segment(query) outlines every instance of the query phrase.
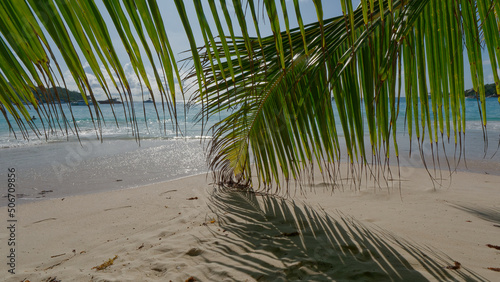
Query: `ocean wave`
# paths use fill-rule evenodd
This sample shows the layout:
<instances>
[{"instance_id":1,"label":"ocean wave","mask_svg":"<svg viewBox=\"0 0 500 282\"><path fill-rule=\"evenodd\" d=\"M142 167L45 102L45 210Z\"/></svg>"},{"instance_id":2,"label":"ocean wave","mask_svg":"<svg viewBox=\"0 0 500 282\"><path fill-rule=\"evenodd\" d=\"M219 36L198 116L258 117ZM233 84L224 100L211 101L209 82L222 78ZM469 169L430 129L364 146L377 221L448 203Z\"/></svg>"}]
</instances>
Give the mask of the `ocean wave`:
<instances>
[{"instance_id":1,"label":"ocean wave","mask_svg":"<svg viewBox=\"0 0 500 282\"><path fill-rule=\"evenodd\" d=\"M45 142L42 140L32 140L30 141L22 139L12 139L0 138L0 149L4 149L21 147L26 146L34 146L43 144Z\"/></svg>"},{"instance_id":2,"label":"ocean wave","mask_svg":"<svg viewBox=\"0 0 500 282\"><path fill-rule=\"evenodd\" d=\"M138 138L141 140L207 140L212 138L212 136L195 134L200 132L188 132L188 135L178 134L171 130L167 130L166 132L152 131L141 132L132 134L132 129L120 127L121 128L102 128L101 132L89 128L79 130L78 135L70 133L69 136L60 132L55 132L46 136L32 137L31 136L27 139L23 138L22 135L17 135L17 139L13 134L0 135L0 149L37 146L51 143L64 142L78 142L84 140L100 140L102 135L102 141L111 140L129 140L134 141Z\"/></svg>"},{"instance_id":3,"label":"ocean wave","mask_svg":"<svg viewBox=\"0 0 500 282\"><path fill-rule=\"evenodd\" d=\"M467 121L466 124L466 130L482 130L482 122L479 120L475 121ZM491 130L494 131L500 131L500 121L487 121L486 128L489 132Z\"/></svg>"}]
</instances>

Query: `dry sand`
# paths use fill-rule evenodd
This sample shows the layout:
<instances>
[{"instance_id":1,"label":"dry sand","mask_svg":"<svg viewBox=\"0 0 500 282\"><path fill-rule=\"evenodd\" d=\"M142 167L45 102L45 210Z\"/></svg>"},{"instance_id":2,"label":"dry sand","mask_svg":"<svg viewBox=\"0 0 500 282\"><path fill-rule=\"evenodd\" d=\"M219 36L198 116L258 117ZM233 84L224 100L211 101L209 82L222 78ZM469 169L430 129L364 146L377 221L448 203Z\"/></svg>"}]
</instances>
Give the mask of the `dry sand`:
<instances>
[{"instance_id":1,"label":"dry sand","mask_svg":"<svg viewBox=\"0 0 500 282\"><path fill-rule=\"evenodd\" d=\"M360 191L348 187L333 192L319 180L315 183L305 186L306 195L299 193L287 199L212 187L203 175L132 189L56 199L17 206L16 253L16 275L9 275L6 264L8 232L3 226L0 233L1 277L6 281L51 281L96 281L186 281L191 277L196 281L434 281L470 280L500 281L500 272L491 271L487 267L500 267L500 251L485 245L500 245L500 176L459 172L453 176L451 186L444 180L445 187L434 189L427 172L420 169L403 169L402 190L373 188L373 183L363 184ZM0 222L7 225L7 207L1 207ZM115 257L114 263L103 270L92 269ZM460 270L445 269L456 261L461 264Z\"/></svg>"}]
</instances>

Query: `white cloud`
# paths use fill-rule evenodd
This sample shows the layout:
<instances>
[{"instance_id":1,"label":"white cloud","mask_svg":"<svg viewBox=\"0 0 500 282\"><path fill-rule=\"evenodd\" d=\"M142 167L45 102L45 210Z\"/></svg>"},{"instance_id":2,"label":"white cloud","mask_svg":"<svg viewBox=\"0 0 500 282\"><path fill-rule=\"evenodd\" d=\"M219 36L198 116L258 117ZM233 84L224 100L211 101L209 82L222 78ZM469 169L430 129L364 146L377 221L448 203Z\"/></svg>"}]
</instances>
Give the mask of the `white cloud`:
<instances>
[{"instance_id":1,"label":"white cloud","mask_svg":"<svg viewBox=\"0 0 500 282\"><path fill-rule=\"evenodd\" d=\"M124 73L134 100L138 101L142 100L142 96L144 92L145 99L149 98L151 95L142 77L139 79L131 63L128 63L123 66ZM84 62L83 67L86 74L88 82L97 100L106 99L106 95L99 81L99 78L95 75L90 66L87 62ZM122 88L119 82L117 75L113 73L110 75L102 64L100 67L101 72L111 94L115 98L119 96L119 92L123 93ZM154 96L157 101L161 101L161 94L152 67L146 67L146 74ZM68 69L63 75L68 89L76 91L79 91L78 87L70 71ZM182 97L177 79L174 79L177 101L182 101ZM158 68L157 71L160 77L161 84L166 87L161 68ZM112 78L117 82L118 90L114 85Z\"/></svg>"},{"instance_id":2,"label":"white cloud","mask_svg":"<svg viewBox=\"0 0 500 282\"><path fill-rule=\"evenodd\" d=\"M85 72L88 73L93 73L92 69L88 63L89 62L85 62L82 66Z\"/></svg>"},{"instance_id":3,"label":"white cloud","mask_svg":"<svg viewBox=\"0 0 500 282\"><path fill-rule=\"evenodd\" d=\"M495 82L494 77L494 75L492 71L490 74L489 72L489 74L485 76L485 84L490 84ZM500 68L498 68L497 71L497 73L500 73Z\"/></svg>"}]
</instances>

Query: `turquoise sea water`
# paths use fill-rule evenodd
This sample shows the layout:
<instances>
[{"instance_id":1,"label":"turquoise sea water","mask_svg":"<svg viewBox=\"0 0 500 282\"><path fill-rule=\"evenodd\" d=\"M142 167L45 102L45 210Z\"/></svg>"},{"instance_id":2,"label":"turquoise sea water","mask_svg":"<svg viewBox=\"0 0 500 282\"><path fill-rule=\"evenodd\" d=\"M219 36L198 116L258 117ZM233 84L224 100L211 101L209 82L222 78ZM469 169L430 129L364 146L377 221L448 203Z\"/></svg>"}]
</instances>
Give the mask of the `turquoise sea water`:
<instances>
[{"instance_id":1,"label":"turquoise sea water","mask_svg":"<svg viewBox=\"0 0 500 282\"><path fill-rule=\"evenodd\" d=\"M178 106L178 120L181 133L172 129L170 117L166 114L165 125L159 124L153 104L144 104L147 118L143 118L143 103L134 103L141 140L140 145L135 141L130 123L127 123L121 105L115 105L118 124L117 128L109 105L101 105L106 124L102 128L102 140L97 139L95 130L86 106L72 106L73 115L79 128L81 143L72 133L68 136L56 130L48 135L48 141L43 135L39 138L32 134L29 140L24 140L17 128L17 140L9 130L6 121L0 115L0 183L6 183L7 168L15 167L18 173L18 194L21 202L31 201L46 198L59 198L77 194L81 194L146 185L207 172L205 149L210 138L210 132L202 132L202 124L195 121L195 117L199 110L199 106L191 107L185 118L182 105ZM500 153L495 155L498 143L500 130L500 106L496 98L487 98L488 136L489 144L487 154L484 153L483 133L476 100L470 99L466 101L467 129L466 140L469 163L468 169L477 172L500 173ZM411 166L422 166L419 153L408 155L410 148L404 124L404 110L406 105L403 97L401 103L397 129L401 164ZM450 159L460 158L454 151L453 141L445 146ZM427 144L423 144L427 158L432 158L431 147ZM225 115L220 116L204 125L207 128ZM417 151L418 145L414 140L412 152ZM42 130L41 121L37 118L36 124ZM161 105L157 104L162 121ZM0 201L0 205L6 205L5 201ZM30 114L36 115L35 111L31 110Z\"/></svg>"},{"instance_id":2,"label":"turquoise sea water","mask_svg":"<svg viewBox=\"0 0 500 282\"><path fill-rule=\"evenodd\" d=\"M161 104L157 104L157 111L152 103L133 102L139 130L139 136L141 139L176 138L182 137L191 138L200 138L202 134L202 124L196 122L195 117L199 107L194 106L184 116L184 105L178 104L178 113L177 122L179 125L176 131L173 126L175 120L172 120L167 110L163 115ZM135 139L137 135L128 116L129 108L127 108L127 117L124 113L123 105L118 104L114 106L114 114L110 105L101 105L102 118L101 126L102 132L95 129L99 127L97 122L93 122L87 106L72 106L70 111L67 105L63 106L64 112L69 120L69 126L73 127L73 122L79 127L79 136L82 138L95 138L102 133L103 139L107 139L111 140L118 139L124 140L131 139ZM68 139L73 140L77 137L73 132L69 131L69 135L64 133L66 129L62 118L51 120L51 125L54 130L49 133L47 141L43 133L43 128L50 128L46 120L43 125L34 108L29 110L30 115L36 117L35 124L42 134L38 136L29 130L29 140L24 139L17 125L13 123L17 139L12 131L9 131L8 125L4 118L0 116L0 148L36 145L49 141L50 142L65 141ZM93 118L97 117L93 108L91 107ZM159 123L157 115L159 116L161 121ZM74 120L70 117L73 116Z\"/></svg>"},{"instance_id":3,"label":"turquoise sea water","mask_svg":"<svg viewBox=\"0 0 500 282\"><path fill-rule=\"evenodd\" d=\"M202 132L202 124L194 119L201 106L192 106L185 117L183 106L178 103L178 116L177 121L179 125L177 132L172 126L173 122L168 113L163 114L160 103L157 107L161 122L158 122L157 114L152 103L145 103L143 108L143 103L134 103L140 139L177 138L181 137L198 138L203 135L210 136L210 132ZM131 124L123 113L123 105L114 105L118 124L117 127L110 105L100 105L105 123L102 127L102 135L105 140L119 139L123 140L135 138ZM46 142L44 135L37 136L30 131L29 142L23 138L15 122L14 129L17 134L17 138L9 129L4 117L0 115L0 148L37 145ZM86 106L72 106L74 120L79 128L80 137L87 138L96 138L97 133ZM500 105L496 98L487 98L486 106L487 118L487 129L491 132L500 132ZM468 131L481 130L481 121L478 109L477 99L466 99L466 119ZM69 136L61 133L60 128L65 129L61 118L58 123L53 121L53 126L55 130L48 135L48 142L71 140L75 139L75 135L71 131ZM405 133L405 113L406 101L401 97L400 110L396 132ZM37 118L35 123L42 133L44 128L41 121ZM66 105L64 111L68 117L72 117ZM35 110L31 109L30 115L38 117ZM206 129L218 119L211 119ZM341 128L339 119L337 119L337 127ZM47 121L44 126L48 128ZM223 113L219 118L224 118ZM74 122L70 118L70 123ZM146 113L144 117L144 109Z\"/></svg>"}]
</instances>

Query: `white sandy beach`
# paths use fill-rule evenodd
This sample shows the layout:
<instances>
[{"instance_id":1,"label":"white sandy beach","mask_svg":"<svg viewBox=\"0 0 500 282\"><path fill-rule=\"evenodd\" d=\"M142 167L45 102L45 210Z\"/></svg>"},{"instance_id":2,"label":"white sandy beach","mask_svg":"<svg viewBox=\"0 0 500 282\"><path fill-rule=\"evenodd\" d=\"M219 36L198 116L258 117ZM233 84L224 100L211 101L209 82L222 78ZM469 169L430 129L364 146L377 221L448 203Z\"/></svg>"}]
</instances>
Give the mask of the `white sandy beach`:
<instances>
[{"instance_id":1,"label":"white sandy beach","mask_svg":"<svg viewBox=\"0 0 500 282\"><path fill-rule=\"evenodd\" d=\"M9 275L6 262L9 251L6 241L9 235L5 226L0 234L1 276L6 281L73 281L366 281L453 281L500 281L500 272L491 271L488 267L500 268L500 251L485 245L500 245L500 176L460 172L453 176L451 186L434 189L425 169L402 169L402 190L373 188L373 182L362 186L360 191L354 191L346 186L343 192L338 189L333 193L318 178L315 184L303 187L308 191L304 196L300 193L286 199L236 191L215 189L206 174L137 188L47 200L17 206L16 251L15 275ZM115 257L114 263L103 270L92 269ZM0 217L1 223L7 224L7 208L3 207ZM447 269L456 261L462 265L459 270Z\"/></svg>"}]
</instances>

